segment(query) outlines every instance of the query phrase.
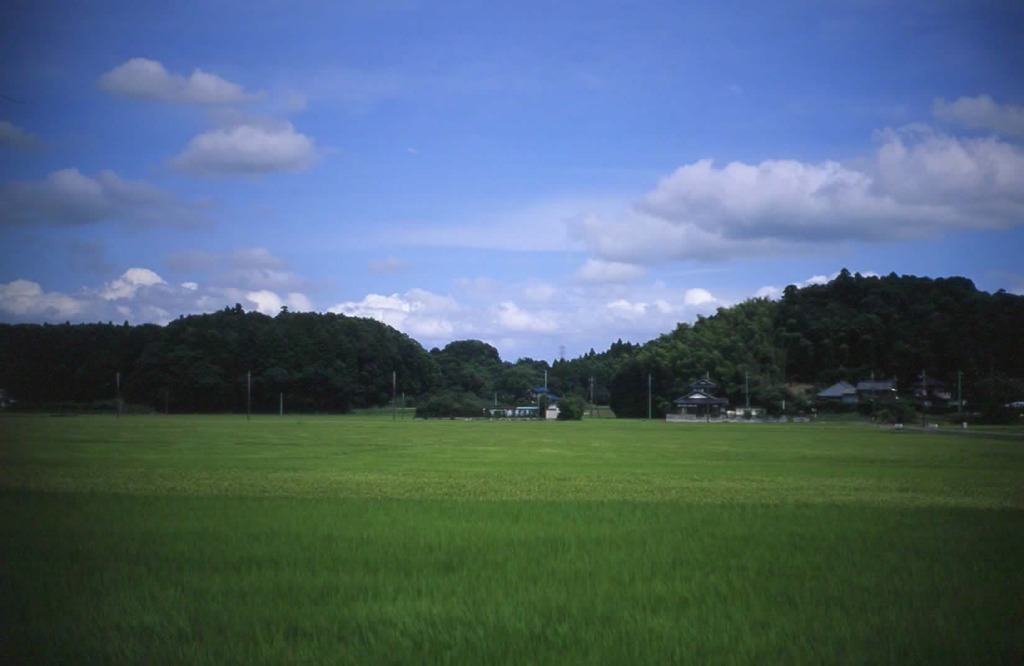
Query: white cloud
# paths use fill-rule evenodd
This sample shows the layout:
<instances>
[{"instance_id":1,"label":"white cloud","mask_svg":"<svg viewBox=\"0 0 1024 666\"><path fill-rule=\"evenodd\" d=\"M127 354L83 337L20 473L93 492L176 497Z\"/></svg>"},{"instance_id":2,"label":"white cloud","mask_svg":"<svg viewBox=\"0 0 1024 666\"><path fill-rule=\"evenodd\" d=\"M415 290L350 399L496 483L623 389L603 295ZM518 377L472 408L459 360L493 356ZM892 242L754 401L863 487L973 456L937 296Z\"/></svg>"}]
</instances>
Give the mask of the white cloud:
<instances>
[{"instance_id":1,"label":"white cloud","mask_svg":"<svg viewBox=\"0 0 1024 666\"><path fill-rule=\"evenodd\" d=\"M835 271L830 276L820 275L813 275L805 280L792 283L790 283L799 288L824 285L834 280L840 275L840 271ZM767 298L771 300L776 300L782 296L783 289L778 287L777 286L764 286L756 290L753 297L760 298ZM862 271L857 273L863 277L879 277L878 273L871 271Z\"/></svg>"},{"instance_id":2,"label":"white cloud","mask_svg":"<svg viewBox=\"0 0 1024 666\"><path fill-rule=\"evenodd\" d=\"M187 77L171 73L158 61L142 58L133 58L109 71L100 78L98 86L111 93L133 98L165 102L210 105L234 104L256 100L264 97L262 93L247 93L242 85L227 81L220 77L197 68Z\"/></svg>"},{"instance_id":3,"label":"white cloud","mask_svg":"<svg viewBox=\"0 0 1024 666\"><path fill-rule=\"evenodd\" d=\"M151 270L143 268L129 268L119 277L102 288L99 293L100 297L106 300L133 299L140 288L167 284L160 276Z\"/></svg>"},{"instance_id":4,"label":"white cloud","mask_svg":"<svg viewBox=\"0 0 1024 666\"><path fill-rule=\"evenodd\" d=\"M534 312L522 309L513 302L508 301L500 304L495 313L497 323L504 330L515 332L550 333L559 330L559 324L555 316L548 312Z\"/></svg>"},{"instance_id":5,"label":"white cloud","mask_svg":"<svg viewBox=\"0 0 1024 666\"><path fill-rule=\"evenodd\" d=\"M317 154L314 142L307 136L296 131L289 122L271 125L256 123L236 125L232 127L212 130L194 137L182 152L173 161L174 166L183 170L210 175L250 175L282 171L303 171L314 163Z\"/></svg>"},{"instance_id":6,"label":"white cloud","mask_svg":"<svg viewBox=\"0 0 1024 666\"><path fill-rule=\"evenodd\" d=\"M648 304L643 302L631 302L625 299L619 299L614 301L607 303L605 307L614 318L634 321L646 315Z\"/></svg>"},{"instance_id":7,"label":"white cloud","mask_svg":"<svg viewBox=\"0 0 1024 666\"><path fill-rule=\"evenodd\" d=\"M0 224L83 224L107 221L117 221L132 225L163 226L193 225L202 222L199 204L183 202L176 195L143 181L124 180L112 171L103 171L92 177L83 174L74 167L53 172L43 181L14 181L0 187Z\"/></svg>"},{"instance_id":8,"label":"white cloud","mask_svg":"<svg viewBox=\"0 0 1024 666\"><path fill-rule=\"evenodd\" d=\"M196 291L199 287L198 283L192 281L189 281L181 283L181 287L191 291Z\"/></svg>"},{"instance_id":9,"label":"white cloud","mask_svg":"<svg viewBox=\"0 0 1024 666\"><path fill-rule=\"evenodd\" d=\"M709 158L685 165L666 177L631 210L617 215L581 216L567 223L571 234L584 242L598 260L639 264L678 259L714 260L734 257L774 255L847 241L888 242L934 236L946 230L973 228L1003 228L1024 223L1024 152L1020 147L994 138L957 138L917 125L878 133L879 146L872 161L857 166L831 161L808 163L792 160L767 160L758 164L735 162L719 167Z\"/></svg>"},{"instance_id":10,"label":"white cloud","mask_svg":"<svg viewBox=\"0 0 1024 666\"><path fill-rule=\"evenodd\" d=\"M717 299L708 291L702 288L692 288L685 291L683 300L685 305L690 306L698 306L716 303Z\"/></svg>"},{"instance_id":11,"label":"white cloud","mask_svg":"<svg viewBox=\"0 0 1024 666\"><path fill-rule=\"evenodd\" d=\"M765 286L757 289L754 295L757 298L766 298L770 300L776 300L781 296L782 292L778 287L770 286Z\"/></svg>"},{"instance_id":12,"label":"white cloud","mask_svg":"<svg viewBox=\"0 0 1024 666\"><path fill-rule=\"evenodd\" d=\"M31 150L39 147L41 144L37 136L7 121L0 121L0 145L19 150Z\"/></svg>"},{"instance_id":13,"label":"white cloud","mask_svg":"<svg viewBox=\"0 0 1024 666\"><path fill-rule=\"evenodd\" d=\"M529 301L535 303L547 303L554 299L558 293L558 289L549 283L537 280L530 280L522 287L521 292L524 297Z\"/></svg>"},{"instance_id":14,"label":"white cloud","mask_svg":"<svg viewBox=\"0 0 1024 666\"><path fill-rule=\"evenodd\" d=\"M395 294L389 295L369 294L360 301L349 301L340 303L328 309L329 312L350 316L371 318L386 324L409 335L429 339L436 339L452 335L456 329L449 317L459 311L459 307L453 299L420 289L411 289L403 295Z\"/></svg>"},{"instance_id":15,"label":"white cloud","mask_svg":"<svg viewBox=\"0 0 1024 666\"><path fill-rule=\"evenodd\" d=\"M976 97L961 97L951 103L939 97L934 103L933 112L936 117L947 122L957 123L968 129L981 130L990 130L1005 136L1024 137L1024 107L998 104L988 95L980 95Z\"/></svg>"},{"instance_id":16,"label":"white cloud","mask_svg":"<svg viewBox=\"0 0 1024 666\"><path fill-rule=\"evenodd\" d=\"M618 283L637 280L643 277L646 273L646 268L633 264L592 258L587 260L585 264L576 271L575 277L578 281L597 284L604 283Z\"/></svg>"},{"instance_id":17,"label":"white cloud","mask_svg":"<svg viewBox=\"0 0 1024 666\"><path fill-rule=\"evenodd\" d=\"M31 281L20 279L4 284L0 284L0 311L19 317L40 317L48 319L63 319L73 317L80 313L83 309L83 304L77 299L65 294L44 292L39 284Z\"/></svg>"},{"instance_id":18,"label":"white cloud","mask_svg":"<svg viewBox=\"0 0 1024 666\"><path fill-rule=\"evenodd\" d=\"M246 295L246 299L256 305L256 310L264 314L273 316L279 313L282 307L287 307L291 310L303 312L312 310L312 304L307 296L298 292L288 293L284 299L276 293L269 290L250 291Z\"/></svg>"}]
</instances>

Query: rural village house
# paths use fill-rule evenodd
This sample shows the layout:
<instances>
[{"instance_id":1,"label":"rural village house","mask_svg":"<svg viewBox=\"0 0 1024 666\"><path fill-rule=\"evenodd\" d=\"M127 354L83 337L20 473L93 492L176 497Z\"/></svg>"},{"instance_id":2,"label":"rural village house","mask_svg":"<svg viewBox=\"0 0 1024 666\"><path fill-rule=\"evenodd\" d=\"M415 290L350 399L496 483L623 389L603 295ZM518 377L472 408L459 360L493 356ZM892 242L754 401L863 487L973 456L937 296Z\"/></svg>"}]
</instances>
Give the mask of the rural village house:
<instances>
[{"instance_id":1,"label":"rural village house","mask_svg":"<svg viewBox=\"0 0 1024 666\"><path fill-rule=\"evenodd\" d=\"M708 378L702 378L690 384L688 393L672 402L675 406L679 407L681 416L691 418L719 418L723 416L728 406L728 400L714 395L717 385Z\"/></svg>"}]
</instances>

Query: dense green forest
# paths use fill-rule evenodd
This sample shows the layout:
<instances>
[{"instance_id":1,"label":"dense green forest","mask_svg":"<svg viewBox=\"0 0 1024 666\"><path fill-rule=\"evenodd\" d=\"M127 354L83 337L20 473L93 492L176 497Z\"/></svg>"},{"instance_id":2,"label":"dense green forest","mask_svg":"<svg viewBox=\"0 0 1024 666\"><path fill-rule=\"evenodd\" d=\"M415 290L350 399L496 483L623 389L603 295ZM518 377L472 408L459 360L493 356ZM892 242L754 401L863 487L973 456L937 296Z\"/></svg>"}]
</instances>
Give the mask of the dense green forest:
<instances>
[{"instance_id":1,"label":"dense green forest","mask_svg":"<svg viewBox=\"0 0 1024 666\"><path fill-rule=\"evenodd\" d=\"M907 388L923 373L952 385L962 372L966 398L974 405L997 405L1024 398L1024 297L1002 292L986 294L965 278L865 277L843 271L828 284L786 289L780 300L754 299L729 307L641 344L617 341L601 353L592 350L576 359L503 361L493 346L477 340L457 341L429 352L411 338L377 321L332 314L282 312L274 317L246 311L239 305L210 314L181 317L165 326L124 324L0 325L0 387L22 407L87 406L105 410L115 404L117 377L124 402L138 409L175 412L245 411L249 378L254 412L277 411L282 394L289 411L337 412L390 404L393 389L424 415L476 415L485 405L525 403L546 378L552 391L611 406L618 416L646 416L650 380L653 412L662 416L693 379L709 375L734 405L743 403L748 385L752 403L777 412L785 399L796 409L803 407L808 388L825 386L839 379L894 378Z\"/></svg>"}]
</instances>

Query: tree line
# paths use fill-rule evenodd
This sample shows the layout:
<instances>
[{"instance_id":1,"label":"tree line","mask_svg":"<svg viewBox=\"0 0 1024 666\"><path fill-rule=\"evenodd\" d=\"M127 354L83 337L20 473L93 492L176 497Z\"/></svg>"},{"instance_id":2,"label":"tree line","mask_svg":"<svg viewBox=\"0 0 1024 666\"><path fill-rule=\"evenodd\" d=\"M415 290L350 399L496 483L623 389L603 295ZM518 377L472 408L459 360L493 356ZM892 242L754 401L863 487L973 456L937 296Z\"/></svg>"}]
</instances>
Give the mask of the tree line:
<instances>
[{"instance_id":1,"label":"tree line","mask_svg":"<svg viewBox=\"0 0 1024 666\"><path fill-rule=\"evenodd\" d=\"M1024 297L1000 291L994 294L980 291L966 278L868 277L843 271L828 284L786 288L779 300L752 299L684 324L641 345L618 340L602 352L590 351L574 359L503 361L495 347L479 340L461 340L428 351L412 338L374 320L333 314L282 312L272 317L235 306L214 313L179 317L165 326L116 324L0 324L0 387L24 406L76 405L109 409L118 394L130 406L163 412L225 412L246 410L249 395L254 412L276 412L283 397L287 411L336 412L388 405L398 395L425 416L479 415L485 406L524 404L545 380L554 393L610 406L619 417L646 417L650 384L653 415L662 416L695 379L708 375L732 404L742 404L749 392L751 403L779 412L784 400L798 410L807 396L795 387L824 387L839 379L896 378L900 386L910 386L922 372L952 384L962 372L966 398L974 404L996 405L1024 398Z\"/></svg>"}]
</instances>

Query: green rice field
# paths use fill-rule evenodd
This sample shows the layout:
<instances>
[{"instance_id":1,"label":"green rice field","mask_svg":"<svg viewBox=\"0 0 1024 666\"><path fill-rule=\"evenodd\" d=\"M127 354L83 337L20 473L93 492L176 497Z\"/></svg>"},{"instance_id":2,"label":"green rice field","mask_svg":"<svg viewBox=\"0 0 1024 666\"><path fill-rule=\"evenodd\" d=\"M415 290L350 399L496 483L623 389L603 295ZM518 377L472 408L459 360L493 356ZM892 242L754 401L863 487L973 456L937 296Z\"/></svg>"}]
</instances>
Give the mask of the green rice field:
<instances>
[{"instance_id":1,"label":"green rice field","mask_svg":"<svg viewBox=\"0 0 1024 666\"><path fill-rule=\"evenodd\" d=\"M77 417L3 416L0 430L0 663L671 663L1015 664L1024 661L1024 440L1017 436L886 430L858 424L692 424L596 419L579 422L421 421L365 416L196 416Z\"/></svg>"}]
</instances>

